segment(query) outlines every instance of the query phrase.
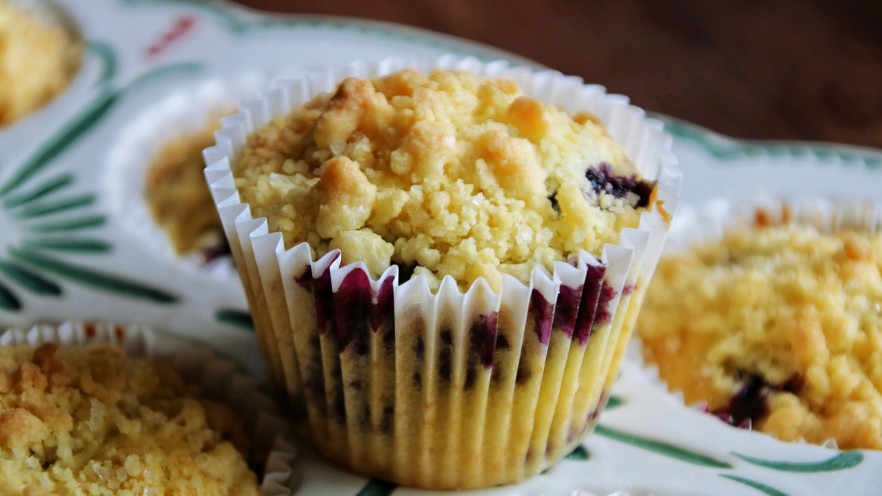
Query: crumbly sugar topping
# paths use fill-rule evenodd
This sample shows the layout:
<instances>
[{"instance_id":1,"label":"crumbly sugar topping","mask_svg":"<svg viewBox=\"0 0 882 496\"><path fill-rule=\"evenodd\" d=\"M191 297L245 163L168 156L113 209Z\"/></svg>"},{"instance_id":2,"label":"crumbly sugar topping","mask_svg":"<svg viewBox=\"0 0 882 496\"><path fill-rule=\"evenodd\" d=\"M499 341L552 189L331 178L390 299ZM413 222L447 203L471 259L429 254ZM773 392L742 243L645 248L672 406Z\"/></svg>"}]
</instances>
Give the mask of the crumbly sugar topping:
<instances>
[{"instance_id":1,"label":"crumbly sugar topping","mask_svg":"<svg viewBox=\"0 0 882 496\"><path fill-rule=\"evenodd\" d=\"M750 418L754 427L786 440L822 443L833 437L841 448L882 448L882 235L848 231L830 234L811 227L774 225L733 231L719 241L695 247L693 251L662 259L637 324L647 359L657 364L661 375L672 389L683 391L687 403L706 402L709 409L723 415Z\"/></svg>"},{"instance_id":2,"label":"crumbly sugar topping","mask_svg":"<svg viewBox=\"0 0 882 496\"><path fill-rule=\"evenodd\" d=\"M80 63L82 47L78 41L72 39L62 27L46 23L26 11L13 0L0 0L0 127L10 124L40 106L64 88Z\"/></svg>"},{"instance_id":3,"label":"crumbly sugar topping","mask_svg":"<svg viewBox=\"0 0 882 496\"><path fill-rule=\"evenodd\" d=\"M132 496L161 495L225 496L258 494L256 478L231 440L242 446L246 441L238 420L226 407L194 398L172 369L142 359L128 358L117 348L106 346L92 348L62 347L47 343L37 348L9 347L0 349L0 495L58 496L87 494Z\"/></svg>"},{"instance_id":4,"label":"crumbly sugar topping","mask_svg":"<svg viewBox=\"0 0 882 496\"><path fill-rule=\"evenodd\" d=\"M375 277L392 264L411 267L434 287L448 274L463 288L481 276L498 289L503 272L527 282L535 265L552 271L554 262L566 260L581 249L599 256L604 244L617 241L622 228L637 225L641 208L647 206L653 186L635 176L634 166L596 118L586 113L573 116L523 94L512 80L478 77L469 73L439 70L427 75L410 69L374 80L345 79L333 94L319 96L300 109L280 117L249 135L246 148L235 161L234 172L242 201L249 204L254 215L268 217L270 230L282 232L287 248L307 241L317 256L340 248L344 264L363 260Z\"/></svg>"},{"instance_id":5,"label":"crumbly sugar topping","mask_svg":"<svg viewBox=\"0 0 882 496\"><path fill-rule=\"evenodd\" d=\"M201 151L214 143L213 132L217 126L208 126L204 129L168 142L161 146L146 173L144 196L153 219L165 232L176 252L182 254L198 251L211 255L215 252L228 252L222 226L204 175L204 162Z\"/></svg>"}]
</instances>

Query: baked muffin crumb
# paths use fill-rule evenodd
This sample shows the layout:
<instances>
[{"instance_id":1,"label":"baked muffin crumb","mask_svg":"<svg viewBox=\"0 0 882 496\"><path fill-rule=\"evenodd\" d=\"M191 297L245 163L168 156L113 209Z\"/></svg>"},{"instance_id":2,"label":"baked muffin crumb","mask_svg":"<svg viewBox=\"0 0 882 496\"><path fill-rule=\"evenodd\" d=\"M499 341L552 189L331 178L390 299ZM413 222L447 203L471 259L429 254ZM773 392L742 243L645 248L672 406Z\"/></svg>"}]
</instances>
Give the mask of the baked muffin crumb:
<instances>
[{"instance_id":1,"label":"baked muffin crumb","mask_svg":"<svg viewBox=\"0 0 882 496\"><path fill-rule=\"evenodd\" d=\"M778 225L760 213L755 225L727 233L721 240L696 246L691 252L665 257L660 264L637 325L647 359L658 365L661 376L673 390L682 390L687 403L705 402L712 411L735 425L750 425L785 440L822 443L833 437L841 448L882 449L882 233L872 234L853 231L825 233L807 225Z\"/></svg>"},{"instance_id":2,"label":"baked muffin crumb","mask_svg":"<svg viewBox=\"0 0 882 496\"><path fill-rule=\"evenodd\" d=\"M153 219L164 230L177 255L199 253L206 264L220 256L229 255L230 250L203 172L205 166L201 151L215 143L213 135L216 124L167 142L161 147L146 172L144 197Z\"/></svg>"},{"instance_id":3,"label":"baked muffin crumb","mask_svg":"<svg viewBox=\"0 0 882 496\"><path fill-rule=\"evenodd\" d=\"M12 347L0 349L0 495L160 495L258 495L257 480L232 442L242 443L246 439L231 411L220 405L196 399L172 370L144 359L126 357L120 349L110 346L61 348L51 343L36 348Z\"/></svg>"},{"instance_id":4,"label":"baked muffin crumb","mask_svg":"<svg viewBox=\"0 0 882 496\"><path fill-rule=\"evenodd\" d=\"M414 267L436 289L443 276L450 276L464 289L481 276L498 289L503 274L510 274L527 283L536 265L552 271L554 262L567 260L581 250L600 256L604 243L616 243L622 228L637 226L641 210L648 206L654 184L637 177L633 164L596 118L583 115L577 118L520 92L514 81L478 76L465 72L437 70L429 74L406 70L373 80L345 79L332 94L319 96L300 109L275 119L251 134L233 168L242 201L250 205L254 216L268 218L270 230L282 232L287 248L308 241L316 257L340 248L343 262L365 261L375 277L392 264Z\"/></svg>"},{"instance_id":5,"label":"baked muffin crumb","mask_svg":"<svg viewBox=\"0 0 882 496\"><path fill-rule=\"evenodd\" d=\"M10 124L41 106L67 86L70 79L80 63L83 45L69 34L62 26L44 22L20 6L14 1L0 0L0 128Z\"/></svg>"}]
</instances>

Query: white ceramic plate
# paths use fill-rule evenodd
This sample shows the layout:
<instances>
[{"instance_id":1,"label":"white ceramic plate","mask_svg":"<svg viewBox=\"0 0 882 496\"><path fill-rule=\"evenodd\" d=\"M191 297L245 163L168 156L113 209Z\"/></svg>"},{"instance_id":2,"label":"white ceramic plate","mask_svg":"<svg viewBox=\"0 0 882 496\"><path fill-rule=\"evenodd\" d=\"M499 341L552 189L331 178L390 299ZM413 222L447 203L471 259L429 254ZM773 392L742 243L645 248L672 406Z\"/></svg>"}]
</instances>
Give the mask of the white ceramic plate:
<instances>
[{"instance_id":1,"label":"white ceramic plate","mask_svg":"<svg viewBox=\"0 0 882 496\"><path fill-rule=\"evenodd\" d=\"M209 344L232 356L257 374L260 370L257 348L249 330L243 294L228 267L203 268L174 256L146 213L138 193L153 144L172 134L200 127L208 115L265 85L269 77L291 74L324 64L340 64L362 59L449 53L532 64L504 52L449 37L398 26L322 17L269 17L220 3L150 0L60 0L89 43L85 63L69 89L37 113L0 132L0 322L24 325L34 320L99 319L151 324ZM769 495L879 494L882 453L869 451L842 452L819 447L782 443L760 434L734 429L707 415L687 409L648 379L641 367L627 362L615 390L616 406L605 413L597 432L576 452L547 472L519 485L474 492L469 494L563 495L583 490L599 493ZM838 145L737 141L664 116L685 173L684 202L695 206L716 196L747 197L761 193L878 199L882 180L882 152ZM309 457L300 467L303 478L302 494L379 495L430 494L368 481Z\"/></svg>"}]
</instances>

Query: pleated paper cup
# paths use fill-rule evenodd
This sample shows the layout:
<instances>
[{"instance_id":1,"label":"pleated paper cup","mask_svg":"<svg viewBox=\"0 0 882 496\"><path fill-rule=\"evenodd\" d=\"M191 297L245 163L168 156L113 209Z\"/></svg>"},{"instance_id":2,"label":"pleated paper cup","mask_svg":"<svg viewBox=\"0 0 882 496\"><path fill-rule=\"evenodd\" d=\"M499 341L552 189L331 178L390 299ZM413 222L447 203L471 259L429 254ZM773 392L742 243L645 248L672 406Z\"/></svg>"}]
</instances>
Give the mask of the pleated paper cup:
<instances>
[{"instance_id":1,"label":"pleated paper cup","mask_svg":"<svg viewBox=\"0 0 882 496\"><path fill-rule=\"evenodd\" d=\"M671 214L677 209L681 177L660 122L648 118L623 97L605 94L604 88L556 73L448 56L432 60L389 60L374 64L360 63L280 83L257 100L243 104L239 114L225 119L215 147L206 150L207 176L247 294L263 356L273 381L289 394L299 431L325 456L361 474L411 486L440 489L463 489L510 483L539 472L564 456L591 431L607 398L638 307L661 251ZM337 250L313 261L308 243L285 249L280 232L269 232L266 218L254 218L235 188L232 169L246 142L246 136L275 117L289 113L318 94L331 91L346 76L373 78L407 68L428 72L436 68L468 70L478 75L513 78L525 93L572 113L586 110L598 116L635 163L640 177L658 182L653 201L636 228L622 230L618 244L607 244L599 258L585 252L555 266L552 275L537 267L528 285L506 275L497 293L480 277L463 294L448 276L434 294L420 275L400 284L396 265L373 281L362 262L342 266Z\"/></svg>"},{"instance_id":2,"label":"pleated paper cup","mask_svg":"<svg viewBox=\"0 0 882 496\"><path fill-rule=\"evenodd\" d=\"M111 344L121 347L129 356L142 357L172 365L186 383L196 386L201 396L226 406L236 413L248 435L249 452L242 455L253 465L261 465L263 474L260 489L262 494L268 496L292 495L296 479L293 468L296 452L287 439L288 427L271 398L264 393L258 380L242 373L232 361L223 358L206 348L145 327L95 323L66 322L60 325L38 325L28 328L0 328L0 347L19 346L37 347L50 341L61 346L86 346L102 344Z\"/></svg>"}]
</instances>

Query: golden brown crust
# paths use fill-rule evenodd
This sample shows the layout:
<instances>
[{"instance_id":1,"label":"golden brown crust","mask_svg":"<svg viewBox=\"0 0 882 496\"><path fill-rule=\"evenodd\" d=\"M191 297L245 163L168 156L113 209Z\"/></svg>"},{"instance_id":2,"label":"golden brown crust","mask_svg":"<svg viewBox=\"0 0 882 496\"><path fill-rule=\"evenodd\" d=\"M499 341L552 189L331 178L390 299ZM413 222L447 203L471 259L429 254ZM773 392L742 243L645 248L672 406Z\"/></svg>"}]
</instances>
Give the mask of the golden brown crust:
<instances>
[{"instance_id":1,"label":"golden brown crust","mask_svg":"<svg viewBox=\"0 0 882 496\"><path fill-rule=\"evenodd\" d=\"M116 494L223 495L258 494L256 478L229 439L244 439L239 425L230 411L218 405L196 400L174 371L142 359L128 358L117 348L106 345L92 348L66 347L46 344L36 348L0 348L0 495L37 494L67 495L72 494L112 495Z\"/></svg>"},{"instance_id":2,"label":"golden brown crust","mask_svg":"<svg viewBox=\"0 0 882 496\"><path fill-rule=\"evenodd\" d=\"M696 247L692 252L665 257L659 265L638 323L647 359L658 364L662 378L674 389L683 391L686 402L707 402L710 409L730 414L732 398L749 383L762 384L767 410L753 426L783 439L821 443L833 437L842 448L882 448L882 235L845 231L832 235L807 226L778 226L767 212L757 211L754 228L744 228L727 234L722 240Z\"/></svg>"},{"instance_id":3,"label":"golden brown crust","mask_svg":"<svg viewBox=\"0 0 882 496\"><path fill-rule=\"evenodd\" d=\"M65 88L80 63L82 47L80 42L71 38L70 34L61 26L45 22L17 5L15 1L0 1L0 128L12 123L38 108Z\"/></svg>"},{"instance_id":4,"label":"golden brown crust","mask_svg":"<svg viewBox=\"0 0 882 496\"><path fill-rule=\"evenodd\" d=\"M514 81L496 78L480 78L464 72L438 71L428 74L406 70L374 80L345 79L332 95L319 96L304 108L277 118L249 136L247 146L233 164L242 201L250 205L255 216L267 216L271 230L282 232L287 247L308 241L317 256L341 247L343 262L364 261L376 276L392 263L416 266L415 273L425 275L434 287L448 274L464 288L480 276L497 288L505 272L527 282L536 265L552 271L554 261L562 261L581 250L599 255L605 242L617 242L621 228L636 225L640 216L632 195L607 193L588 180L585 171L605 164L613 174L633 176L633 165L600 124L585 115L578 119L521 93Z\"/></svg>"},{"instance_id":5,"label":"golden brown crust","mask_svg":"<svg viewBox=\"0 0 882 496\"><path fill-rule=\"evenodd\" d=\"M213 131L215 127L211 126L205 129L166 143L160 149L147 171L144 194L147 205L154 220L166 233L176 252L182 254L204 249L211 250L223 243L224 237L222 226L204 176L204 163L201 151L214 144Z\"/></svg>"}]
</instances>

